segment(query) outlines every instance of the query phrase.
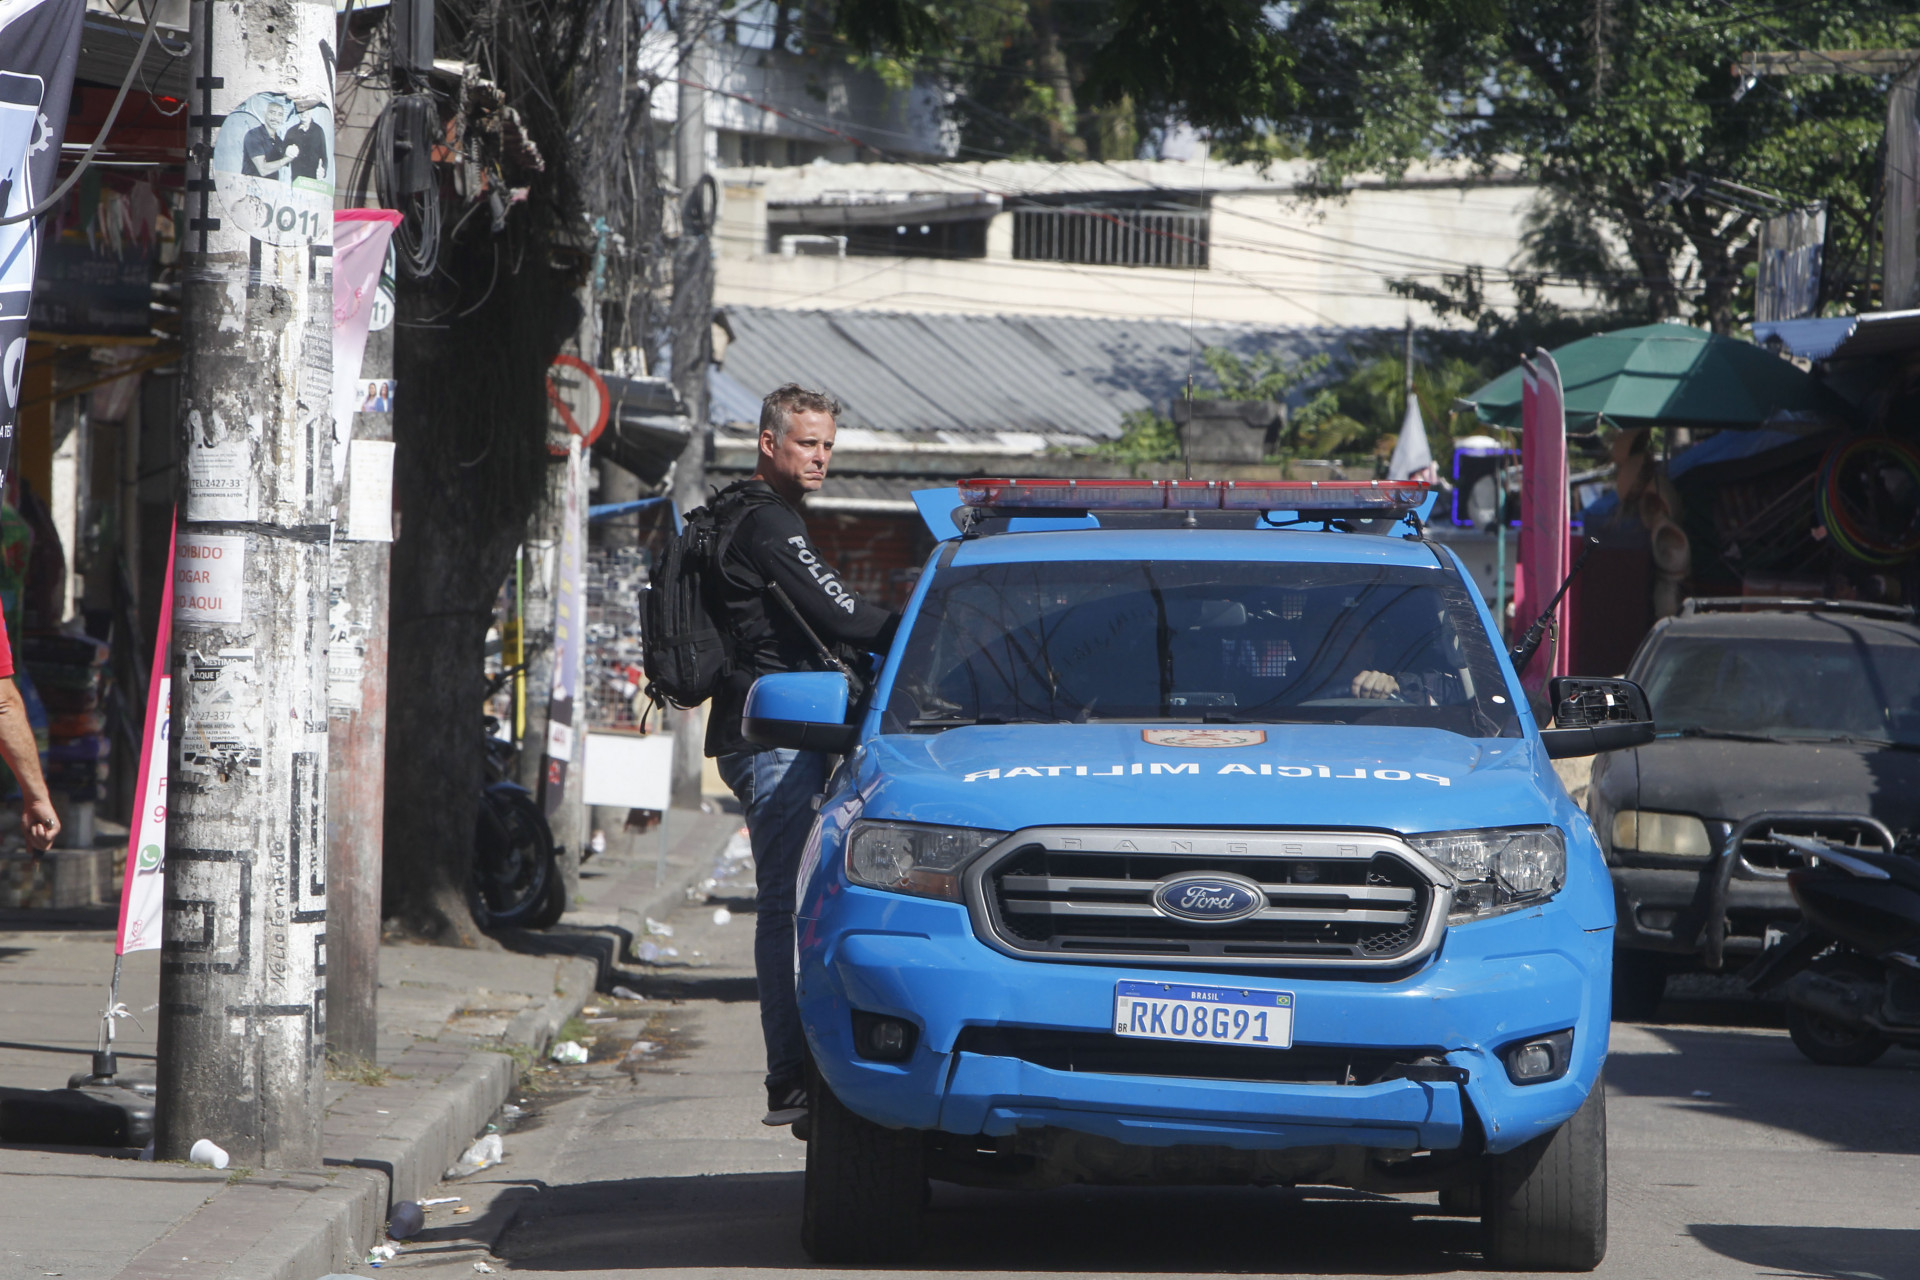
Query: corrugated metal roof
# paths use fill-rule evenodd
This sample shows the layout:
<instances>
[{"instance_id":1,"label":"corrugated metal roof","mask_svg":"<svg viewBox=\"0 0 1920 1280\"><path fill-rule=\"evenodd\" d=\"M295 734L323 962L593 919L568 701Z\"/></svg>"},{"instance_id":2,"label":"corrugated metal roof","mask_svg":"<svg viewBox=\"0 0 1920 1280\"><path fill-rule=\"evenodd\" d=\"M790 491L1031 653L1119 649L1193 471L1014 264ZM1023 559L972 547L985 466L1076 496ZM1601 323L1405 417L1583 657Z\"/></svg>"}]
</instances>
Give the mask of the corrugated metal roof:
<instances>
[{"instance_id":1,"label":"corrugated metal roof","mask_svg":"<svg viewBox=\"0 0 1920 1280\"><path fill-rule=\"evenodd\" d=\"M1119 436L1123 414L1150 408L1162 411L1184 388L1189 369L1206 376L1197 352L1213 345L1245 355L1282 350L1297 358L1343 349L1360 330L1201 325L1191 334L1182 322L995 315L922 314L867 311L805 311L735 306L726 310L732 333L722 376L745 393L714 396L715 415L726 421L739 417L739 407L789 381L826 390L842 401L842 425L886 432L960 435L1020 431L1103 440Z\"/></svg>"}]
</instances>

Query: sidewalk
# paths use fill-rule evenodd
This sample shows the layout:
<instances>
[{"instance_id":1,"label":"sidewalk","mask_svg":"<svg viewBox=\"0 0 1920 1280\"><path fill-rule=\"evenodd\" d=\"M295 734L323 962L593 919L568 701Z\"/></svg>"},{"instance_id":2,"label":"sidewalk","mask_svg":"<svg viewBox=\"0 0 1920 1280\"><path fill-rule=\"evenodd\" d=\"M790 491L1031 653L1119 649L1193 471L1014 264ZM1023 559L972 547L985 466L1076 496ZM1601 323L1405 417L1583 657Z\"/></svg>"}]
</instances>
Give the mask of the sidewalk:
<instances>
[{"instance_id":1,"label":"sidewalk","mask_svg":"<svg viewBox=\"0 0 1920 1280\"><path fill-rule=\"evenodd\" d=\"M740 822L736 814L675 811L671 823L672 851L658 867L658 834L621 839L582 870L579 905L554 930L503 935L506 952L471 951L412 944L385 944L380 959L378 1066L386 1073L380 1083L328 1080L324 1169L298 1173L225 1171L135 1160L130 1152L0 1145L0 1280L57 1275L117 1280L308 1280L354 1267L380 1237L389 1203L424 1196L506 1101L519 1076L513 1052L538 1054L598 988L639 978L620 975L650 916L662 919L709 870ZM113 909L0 910L0 1085L55 1089L88 1064L112 967ZM124 1022L117 1042L124 1078L153 1077L153 1008L158 1001L158 952L127 957L120 994L145 1027Z\"/></svg>"}]
</instances>

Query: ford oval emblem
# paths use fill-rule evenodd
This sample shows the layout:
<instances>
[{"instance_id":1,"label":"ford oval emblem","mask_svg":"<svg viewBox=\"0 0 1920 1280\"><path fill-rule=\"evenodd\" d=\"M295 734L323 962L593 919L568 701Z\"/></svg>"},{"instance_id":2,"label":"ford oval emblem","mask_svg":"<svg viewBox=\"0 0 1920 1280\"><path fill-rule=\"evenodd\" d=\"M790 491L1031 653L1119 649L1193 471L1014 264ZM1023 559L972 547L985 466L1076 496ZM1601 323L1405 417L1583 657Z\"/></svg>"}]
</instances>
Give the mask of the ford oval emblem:
<instances>
[{"instance_id":1,"label":"ford oval emblem","mask_svg":"<svg viewBox=\"0 0 1920 1280\"><path fill-rule=\"evenodd\" d=\"M1178 919L1201 924L1224 924L1246 919L1267 906L1267 899L1257 884L1241 876L1233 875L1189 873L1171 877L1161 882L1153 892L1152 901L1161 912Z\"/></svg>"}]
</instances>

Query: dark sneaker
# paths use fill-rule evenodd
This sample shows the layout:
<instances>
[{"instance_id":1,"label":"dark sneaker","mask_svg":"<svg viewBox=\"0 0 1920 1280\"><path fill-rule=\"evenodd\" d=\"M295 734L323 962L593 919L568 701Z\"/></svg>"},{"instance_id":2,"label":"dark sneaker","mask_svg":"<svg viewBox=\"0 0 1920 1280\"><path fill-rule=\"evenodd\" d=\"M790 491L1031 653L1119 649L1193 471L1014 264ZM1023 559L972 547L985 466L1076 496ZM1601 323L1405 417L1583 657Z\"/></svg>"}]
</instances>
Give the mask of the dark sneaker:
<instances>
[{"instance_id":1,"label":"dark sneaker","mask_svg":"<svg viewBox=\"0 0 1920 1280\"><path fill-rule=\"evenodd\" d=\"M804 1083L793 1082L768 1086L768 1111L762 1121L764 1125L775 1127L793 1124L809 1114L809 1099Z\"/></svg>"}]
</instances>

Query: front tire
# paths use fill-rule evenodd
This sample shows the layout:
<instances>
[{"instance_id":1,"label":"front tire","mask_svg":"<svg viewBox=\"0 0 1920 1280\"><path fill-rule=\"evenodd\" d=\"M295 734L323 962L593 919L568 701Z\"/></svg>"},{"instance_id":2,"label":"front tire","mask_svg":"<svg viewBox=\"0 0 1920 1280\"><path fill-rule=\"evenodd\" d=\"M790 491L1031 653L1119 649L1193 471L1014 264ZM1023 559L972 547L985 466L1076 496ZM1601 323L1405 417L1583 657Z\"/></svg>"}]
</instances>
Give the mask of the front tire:
<instances>
[{"instance_id":1,"label":"front tire","mask_svg":"<svg viewBox=\"0 0 1920 1280\"><path fill-rule=\"evenodd\" d=\"M1872 1030L1847 1027L1788 1001L1787 1024L1790 1036L1797 1049L1812 1062L1826 1066L1855 1067L1868 1065L1880 1058L1891 1047L1889 1041ZM1878 968L1853 956L1844 953L1820 957L1809 967L1814 973L1843 975L1872 981L1883 980Z\"/></svg>"},{"instance_id":2,"label":"front tire","mask_svg":"<svg viewBox=\"0 0 1920 1280\"><path fill-rule=\"evenodd\" d=\"M927 1183L922 1133L887 1129L862 1118L843 1106L816 1074L813 1081L803 1209L802 1244L816 1263L835 1265L883 1265L909 1262L920 1248Z\"/></svg>"},{"instance_id":3,"label":"front tire","mask_svg":"<svg viewBox=\"0 0 1920 1280\"><path fill-rule=\"evenodd\" d=\"M1590 1271L1605 1257L1607 1238L1607 1146L1604 1083L1597 1079L1587 1099L1575 1115L1554 1131L1511 1151L1491 1158L1483 1193L1483 1249L1489 1264L1507 1270Z\"/></svg>"}]
</instances>

